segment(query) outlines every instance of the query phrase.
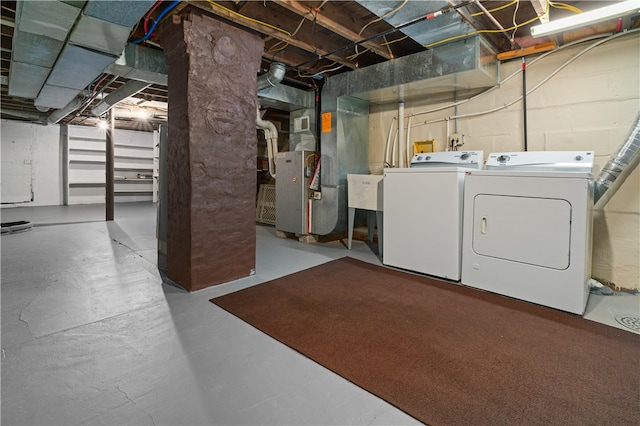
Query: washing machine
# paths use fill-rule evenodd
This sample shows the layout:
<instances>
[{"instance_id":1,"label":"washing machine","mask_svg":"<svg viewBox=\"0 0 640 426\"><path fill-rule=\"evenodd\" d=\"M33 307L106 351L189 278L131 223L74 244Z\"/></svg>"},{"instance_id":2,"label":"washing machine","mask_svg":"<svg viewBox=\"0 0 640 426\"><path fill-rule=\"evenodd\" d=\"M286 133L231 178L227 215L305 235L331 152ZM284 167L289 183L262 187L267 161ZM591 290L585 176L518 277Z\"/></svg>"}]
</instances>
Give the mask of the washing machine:
<instances>
[{"instance_id":1,"label":"washing machine","mask_svg":"<svg viewBox=\"0 0 640 426\"><path fill-rule=\"evenodd\" d=\"M483 151L449 151L414 155L409 168L388 168L384 170L383 187L384 198L383 205L383 226L384 230L383 249L383 264L403 269L456 281L460 280L461 266L462 216L463 190L466 170L481 168L483 163Z\"/></svg>"},{"instance_id":2,"label":"washing machine","mask_svg":"<svg viewBox=\"0 0 640 426\"><path fill-rule=\"evenodd\" d=\"M488 156L485 169L467 171L464 193L462 270L461 282L465 285L569 312L583 315L588 298L591 263L594 152L545 152L492 153Z\"/></svg>"}]
</instances>

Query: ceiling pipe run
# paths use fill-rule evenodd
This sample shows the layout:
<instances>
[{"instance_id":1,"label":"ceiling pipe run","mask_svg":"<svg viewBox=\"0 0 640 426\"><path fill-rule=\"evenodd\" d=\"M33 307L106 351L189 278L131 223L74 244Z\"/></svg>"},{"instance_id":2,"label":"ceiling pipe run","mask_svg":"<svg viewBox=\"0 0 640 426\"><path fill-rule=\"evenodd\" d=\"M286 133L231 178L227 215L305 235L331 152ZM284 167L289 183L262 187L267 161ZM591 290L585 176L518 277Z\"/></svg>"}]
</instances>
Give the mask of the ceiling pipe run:
<instances>
[{"instance_id":1,"label":"ceiling pipe run","mask_svg":"<svg viewBox=\"0 0 640 426\"><path fill-rule=\"evenodd\" d=\"M622 184L640 162L640 115L639 113L625 141L603 168L600 174L594 184L594 202L595 208L602 209L617 191Z\"/></svg>"},{"instance_id":2,"label":"ceiling pipe run","mask_svg":"<svg viewBox=\"0 0 640 426\"><path fill-rule=\"evenodd\" d=\"M47 124L47 114L40 114L17 110L9 109L5 108L1 108L0 113L3 115L9 115L17 118L21 118L29 120L37 124Z\"/></svg>"},{"instance_id":3,"label":"ceiling pipe run","mask_svg":"<svg viewBox=\"0 0 640 426\"><path fill-rule=\"evenodd\" d=\"M50 123L55 124L70 114L77 109L82 105L82 101L84 98L84 94L82 91L78 96L71 101L63 108L56 110L48 116L47 121Z\"/></svg>"},{"instance_id":4,"label":"ceiling pipe run","mask_svg":"<svg viewBox=\"0 0 640 426\"><path fill-rule=\"evenodd\" d=\"M150 86L152 84L136 80L131 80L126 83L106 96L100 103L91 110L92 114L97 117L101 116L113 107L114 105L128 97L132 96Z\"/></svg>"}]
</instances>

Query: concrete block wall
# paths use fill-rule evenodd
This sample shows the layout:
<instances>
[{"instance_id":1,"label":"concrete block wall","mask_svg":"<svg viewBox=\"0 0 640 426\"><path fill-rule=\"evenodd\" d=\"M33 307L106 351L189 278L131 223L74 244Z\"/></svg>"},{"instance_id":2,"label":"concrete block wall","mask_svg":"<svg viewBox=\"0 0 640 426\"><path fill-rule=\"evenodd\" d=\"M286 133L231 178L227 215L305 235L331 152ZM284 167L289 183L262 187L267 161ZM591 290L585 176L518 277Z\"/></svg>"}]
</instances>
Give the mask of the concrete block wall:
<instances>
[{"instance_id":1,"label":"concrete block wall","mask_svg":"<svg viewBox=\"0 0 640 426\"><path fill-rule=\"evenodd\" d=\"M595 47L577 58L527 97L529 150L594 150L599 171L624 141L638 113L640 106L640 38L637 33L619 37ZM603 209L594 211L594 232L592 276L611 281L620 287L640 289L640 170L636 169L627 179L618 192ZM523 114L521 101L500 111L457 120L457 132L465 135L463 150L483 150L486 154L498 151L523 151ZM417 102L406 102L405 117L414 114L411 121L415 124L484 111L509 103L522 94L522 77L518 75L489 93L467 103L429 114L415 114L434 109L441 105L421 105ZM390 127L398 109L387 105L371 106L369 163L372 173L380 172L383 166L385 145ZM534 57L527 58L527 88L531 89L590 45L592 41L558 51L534 63ZM411 141L434 139L438 142L437 150L445 150L446 128L444 121L411 128ZM501 75L503 79L522 68L520 59L501 64ZM452 119L449 130L454 134L456 122Z\"/></svg>"}]
</instances>

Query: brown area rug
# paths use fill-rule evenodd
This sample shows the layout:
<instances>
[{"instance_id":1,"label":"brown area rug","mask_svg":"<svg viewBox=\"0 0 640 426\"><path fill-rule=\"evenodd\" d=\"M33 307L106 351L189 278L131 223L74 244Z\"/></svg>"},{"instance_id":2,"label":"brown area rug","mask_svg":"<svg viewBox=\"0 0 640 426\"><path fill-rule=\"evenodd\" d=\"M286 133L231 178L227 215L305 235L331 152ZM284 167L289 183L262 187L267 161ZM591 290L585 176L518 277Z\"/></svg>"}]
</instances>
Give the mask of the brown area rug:
<instances>
[{"instance_id":1,"label":"brown area rug","mask_svg":"<svg viewBox=\"0 0 640 426\"><path fill-rule=\"evenodd\" d=\"M212 302L264 332L425 423L432 425L569 425L639 424L640 419L640 335L586 320L578 316L450 283L397 271L348 258L344 258L215 299Z\"/></svg>"}]
</instances>

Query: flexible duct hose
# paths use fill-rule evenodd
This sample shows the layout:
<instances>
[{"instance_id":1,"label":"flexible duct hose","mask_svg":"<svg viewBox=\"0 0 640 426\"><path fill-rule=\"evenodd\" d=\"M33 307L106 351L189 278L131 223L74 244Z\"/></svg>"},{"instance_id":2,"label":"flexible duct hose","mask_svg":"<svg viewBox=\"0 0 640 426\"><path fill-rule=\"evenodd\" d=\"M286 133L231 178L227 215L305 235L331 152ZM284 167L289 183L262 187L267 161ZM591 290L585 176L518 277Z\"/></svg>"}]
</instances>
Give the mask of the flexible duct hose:
<instances>
[{"instance_id":1,"label":"flexible duct hose","mask_svg":"<svg viewBox=\"0 0 640 426\"><path fill-rule=\"evenodd\" d=\"M602 208L614 194L628 176L638 164L640 161L640 115L639 113L625 141L603 168L600 174L594 183L594 203L597 208Z\"/></svg>"}]
</instances>

